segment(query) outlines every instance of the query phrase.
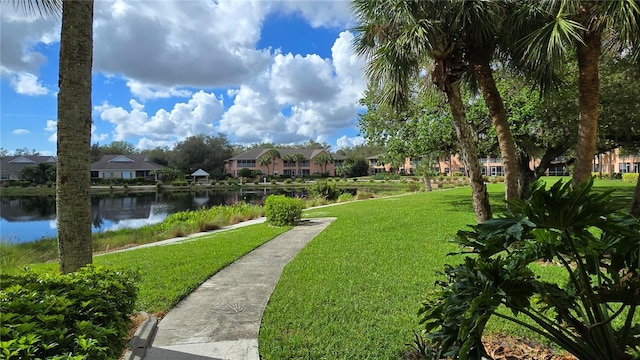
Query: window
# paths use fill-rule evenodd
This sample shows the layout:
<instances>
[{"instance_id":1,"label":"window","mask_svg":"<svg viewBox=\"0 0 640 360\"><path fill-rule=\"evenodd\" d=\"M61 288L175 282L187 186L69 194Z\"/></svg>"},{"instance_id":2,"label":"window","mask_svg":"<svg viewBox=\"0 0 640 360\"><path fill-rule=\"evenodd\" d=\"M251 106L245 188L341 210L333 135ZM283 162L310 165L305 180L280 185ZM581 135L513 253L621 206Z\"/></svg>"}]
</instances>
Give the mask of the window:
<instances>
[{"instance_id":1,"label":"window","mask_svg":"<svg viewBox=\"0 0 640 360\"><path fill-rule=\"evenodd\" d=\"M300 165L302 167L310 167L310 160L305 160L301 162Z\"/></svg>"},{"instance_id":2,"label":"window","mask_svg":"<svg viewBox=\"0 0 640 360\"><path fill-rule=\"evenodd\" d=\"M246 168L255 167L256 165L256 160L237 160L237 168Z\"/></svg>"},{"instance_id":3,"label":"window","mask_svg":"<svg viewBox=\"0 0 640 360\"><path fill-rule=\"evenodd\" d=\"M104 178L112 178L112 173L108 172L104 172L102 173L103 177Z\"/></svg>"},{"instance_id":4,"label":"window","mask_svg":"<svg viewBox=\"0 0 640 360\"><path fill-rule=\"evenodd\" d=\"M9 174L5 173L2 173L0 176L0 180L9 180L10 176L9 178Z\"/></svg>"},{"instance_id":5,"label":"window","mask_svg":"<svg viewBox=\"0 0 640 360\"><path fill-rule=\"evenodd\" d=\"M502 176L504 175L504 171L502 166L491 166L490 168L491 176Z\"/></svg>"},{"instance_id":6,"label":"window","mask_svg":"<svg viewBox=\"0 0 640 360\"><path fill-rule=\"evenodd\" d=\"M631 163L627 162L623 163L620 163L619 166L620 173L629 173L631 169Z\"/></svg>"},{"instance_id":7,"label":"window","mask_svg":"<svg viewBox=\"0 0 640 360\"><path fill-rule=\"evenodd\" d=\"M130 171L123 171L121 176L122 176L123 179L132 179L133 177L133 173Z\"/></svg>"},{"instance_id":8,"label":"window","mask_svg":"<svg viewBox=\"0 0 640 360\"><path fill-rule=\"evenodd\" d=\"M633 168L633 172L636 173L640 173L640 163L638 162L634 162Z\"/></svg>"}]
</instances>

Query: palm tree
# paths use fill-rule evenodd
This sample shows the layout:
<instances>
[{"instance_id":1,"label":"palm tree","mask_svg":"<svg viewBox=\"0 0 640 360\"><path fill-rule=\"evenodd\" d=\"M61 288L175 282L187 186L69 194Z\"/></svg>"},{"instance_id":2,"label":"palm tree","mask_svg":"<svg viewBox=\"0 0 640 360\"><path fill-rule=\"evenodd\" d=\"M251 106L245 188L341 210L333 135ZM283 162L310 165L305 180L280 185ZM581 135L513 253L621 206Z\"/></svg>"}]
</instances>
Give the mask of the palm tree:
<instances>
[{"instance_id":1,"label":"palm tree","mask_svg":"<svg viewBox=\"0 0 640 360\"><path fill-rule=\"evenodd\" d=\"M275 148L271 148L262 156L264 156L268 157L273 165L272 175L275 175L275 161L282 156L280 155L279 151Z\"/></svg>"},{"instance_id":2,"label":"palm tree","mask_svg":"<svg viewBox=\"0 0 640 360\"><path fill-rule=\"evenodd\" d=\"M579 120L578 139L576 149L576 163L573 175L574 186L590 179L596 143L598 120L599 88L599 59L603 43L615 44L624 52L633 52L637 58L640 40L640 0L630 0L608 1L602 0L545 0L526 3L522 6L517 7L512 18L511 35L520 41L520 46L514 50L530 67L540 69L535 73L540 84L548 84L550 71L560 66L569 52L575 50L578 62L578 90ZM538 27L531 31L532 26Z\"/></svg>"},{"instance_id":3,"label":"palm tree","mask_svg":"<svg viewBox=\"0 0 640 360\"><path fill-rule=\"evenodd\" d=\"M302 177L301 168L301 163L306 160L306 158L303 154L299 153L294 153L296 154L291 155L290 160L291 161L296 163L297 173L298 177Z\"/></svg>"},{"instance_id":4,"label":"palm tree","mask_svg":"<svg viewBox=\"0 0 640 360\"><path fill-rule=\"evenodd\" d=\"M58 14L62 9L62 24L60 40L57 140L57 171L56 202L59 264L61 272L70 273L92 262L92 256L90 182L90 144L92 117L91 93L92 89L93 32L93 0L28 0L20 2L26 11L35 14Z\"/></svg>"},{"instance_id":5,"label":"palm tree","mask_svg":"<svg viewBox=\"0 0 640 360\"><path fill-rule=\"evenodd\" d=\"M320 154L314 158L314 163L320 165L322 174L326 176L326 168L328 164L333 162L334 160L333 156L329 153L322 153Z\"/></svg>"},{"instance_id":6,"label":"palm tree","mask_svg":"<svg viewBox=\"0 0 640 360\"><path fill-rule=\"evenodd\" d=\"M461 92L461 83L468 68L463 47L456 45L461 36L461 30L451 16L453 3L442 1L376 0L352 0L352 6L359 24L357 28L356 47L358 53L368 56L366 73L371 86L387 85L382 99L398 108L405 107L411 95L410 81L411 77L419 76L431 59L431 79L435 86L446 95L452 116L452 122L460 143L460 150L464 165L469 174L472 189L474 210L478 223L491 218L491 211L486 186L483 180L477 152L476 135L466 118Z\"/></svg>"},{"instance_id":7,"label":"palm tree","mask_svg":"<svg viewBox=\"0 0 640 360\"><path fill-rule=\"evenodd\" d=\"M272 161L270 157L265 155L266 156L263 156L258 159L260 167L261 166L266 166L267 168L267 175L269 171L269 165L273 164L272 163Z\"/></svg>"}]
</instances>

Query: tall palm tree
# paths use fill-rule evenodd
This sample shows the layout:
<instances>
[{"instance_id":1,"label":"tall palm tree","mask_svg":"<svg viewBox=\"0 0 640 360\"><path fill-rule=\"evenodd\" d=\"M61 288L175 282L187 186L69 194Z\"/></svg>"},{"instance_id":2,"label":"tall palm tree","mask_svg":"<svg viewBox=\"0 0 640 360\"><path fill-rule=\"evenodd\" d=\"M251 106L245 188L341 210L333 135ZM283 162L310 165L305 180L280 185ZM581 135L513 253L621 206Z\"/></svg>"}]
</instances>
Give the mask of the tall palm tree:
<instances>
[{"instance_id":1,"label":"tall palm tree","mask_svg":"<svg viewBox=\"0 0 640 360\"><path fill-rule=\"evenodd\" d=\"M320 165L322 174L326 176L326 168L328 164L333 162L334 160L333 156L329 153L323 153L321 154L320 154L314 158L314 163Z\"/></svg>"},{"instance_id":2,"label":"tall palm tree","mask_svg":"<svg viewBox=\"0 0 640 360\"><path fill-rule=\"evenodd\" d=\"M299 153L294 153L296 154L291 155L290 160L296 163L297 173L298 177L302 177L301 168L301 163L306 160L306 158L303 154Z\"/></svg>"},{"instance_id":3,"label":"tall palm tree","mask_svg":"<svg viewBox=\"0 0 640 360\"><path fill-rule=\"evenodd\" d=\"M578 62L578 91L579 118L578 141L576 147L576 163L573 175L573 185L588 181L591 175L597 135L599 94L599 59L603 43L619 46L621 51L638 53L640 42L640 0L542 0L536 1L521 2L514 12L511 35L520 38L520 46L516 50L530 67L541 69L537 72L539 83L546 84L548 79L548 70L560 65L570 52L575 51ZM533 31L531 26L538 26ZM532 22L531 19L540 19Z\"/></svg>"},{"instance_id":4,"label":"tall palm tree","mask_svg":"<svg viewBox=\"0 0 640 360\"><path fill-rule=\"evenodd\" d=\"M57 172L56 201L59 267L63 273L73 272L86 265L92 263L92 256L90 182L90 146L92 114L91 98L92 84L93 34L93 0L25 0L15 2L31 14L58 14L62 9L62 24L60 40L58 108L57 137Z\"/></svg>"},{"instance_id":5,"label":"tall palm tree","mask_svg":"<svg viewBox=\"0 0 640 360\"><path fill-rule=\"evenodd\" d=\"M260 167L261 166L266 166L267 168L267 175L269 171L269 165L273 164L272 163L272 161L271 157L264 155L266 156L263 156L258 159Z\"/></svg>"},{"instance_id":6,"label":"tall palm tree","mask_svg":"<svg viewBox=\"0 0 640 360\"><path fill-rule=\"evenodd\" d=\"M282 156L280 155L279 151L275 148L271 148L263 155L271 159L271 162L273 165L272 175L275 175L275 161Z\"/></svg>"},{"instance_id":7,"label":"tall palm tree","mask_svg":"<svg viewBox=\"0 0 640 360\"><path fill-rule=\"evenodd\" d=\"M460 151L463 162L469 174L473 196L473 205L477 221L481 222L491 218L491 210L487 190L482 177L477 151L477 136L467 120L460 90L463 76L468 70L464 50L457 42L463 35L451 17L454 3L443 1L379 0L352 0L352 6L359 24L356 28L356 51L369 57L366 72L371 86L386 85L383 100L398 108L405 107L411 95L410 78L418 76L427 67L427 63L431 61L431 80L447 97L455 130L460 143Z\"/></svg>"}]
</instances>

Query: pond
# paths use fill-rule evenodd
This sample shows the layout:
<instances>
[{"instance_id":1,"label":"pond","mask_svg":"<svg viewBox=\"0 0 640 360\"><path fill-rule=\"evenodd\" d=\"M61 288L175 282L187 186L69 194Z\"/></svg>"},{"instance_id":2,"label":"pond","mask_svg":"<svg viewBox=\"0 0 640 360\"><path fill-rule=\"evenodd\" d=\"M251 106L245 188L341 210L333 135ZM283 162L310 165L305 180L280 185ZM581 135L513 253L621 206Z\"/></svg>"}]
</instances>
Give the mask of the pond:
<instances>
[{"instance_id":1,"label":"pond","mask_svg":"<svg viewBox=\"0 0 640 360\"><path fill-rule=\"evenodd\" d=\"M285 194L289 196L304 196L304 193L278 189L260 189L229 191L208 191L184 193L167 192L158 194L158 193L95 195L91 198L92 206L93 232L98 232L128 228L136 228L161 222L169 215L177 212L211 207L221 205L232 205L239 202L262 204L268 195L272 193ZM4 242L28 242L37 240L43 237L55 237L57 232L55 201L55 196L28 197L0 197L0 239Z\"/></svg>"}]
</instances>

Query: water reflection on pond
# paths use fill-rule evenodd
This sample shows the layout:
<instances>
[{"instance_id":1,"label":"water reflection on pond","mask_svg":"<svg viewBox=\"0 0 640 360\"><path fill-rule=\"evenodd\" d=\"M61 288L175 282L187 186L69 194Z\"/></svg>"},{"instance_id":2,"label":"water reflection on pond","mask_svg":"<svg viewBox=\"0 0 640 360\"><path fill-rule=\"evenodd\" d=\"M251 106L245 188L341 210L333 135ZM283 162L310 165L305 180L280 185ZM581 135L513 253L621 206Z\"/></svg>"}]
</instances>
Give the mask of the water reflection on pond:
<instances>
[{"instance_id":1,"label":"water reflection on pond","mask_svg":"<svg viewBox=\"0 0 640 360\"><path fill-rule=\"evenodd\" d=\"M290 196L304 196L305 193L287 190L274 190L266 189L260 189L229 191L208 191L184 193L167 192L158 194L154 193L148 193L127 195L119 194L92 196L92 206L93 232L99 232L124 228L135 228L160 222L172 213L221 205L230 205L240 202L256 204L262 204L270 193L284 193ZM0 237L2 241L17 242L27 242L37 240L43 237L56 237L56 219L55 196L42 196L40 197L0 197Z\"/></svg>"}]
</instances>

